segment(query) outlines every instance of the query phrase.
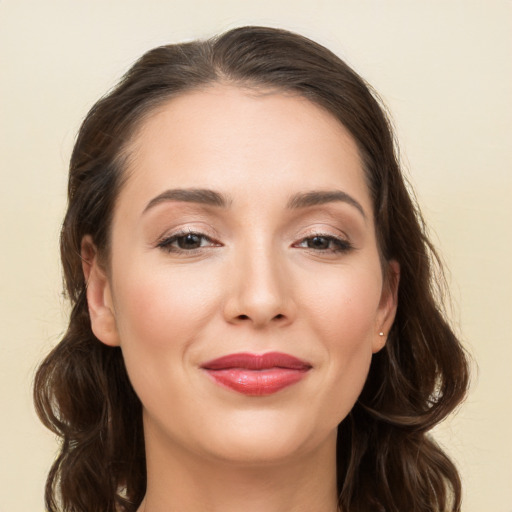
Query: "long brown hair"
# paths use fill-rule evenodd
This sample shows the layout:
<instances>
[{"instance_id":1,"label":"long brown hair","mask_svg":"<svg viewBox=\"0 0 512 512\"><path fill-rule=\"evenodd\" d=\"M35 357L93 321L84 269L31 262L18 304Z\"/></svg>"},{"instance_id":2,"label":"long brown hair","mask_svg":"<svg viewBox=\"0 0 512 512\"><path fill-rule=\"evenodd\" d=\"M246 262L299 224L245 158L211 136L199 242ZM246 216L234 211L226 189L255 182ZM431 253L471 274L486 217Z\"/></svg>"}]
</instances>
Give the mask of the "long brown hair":
<instances>
[{"instance_id":1,"label":"long brown hair","mask_svg":"<svg viewBox=\"0 0 512 512\"><path fill-rule=\"evenodd\" d=\"M209 40L163 46L152 50L139 59L115 88L93 106L82 125L71 157L67 209L61 235L61 251L66 289L72 308L67 333L37 370L34 393L36 409L43 423L62 438L61 449L47 479L46 505L49 512L135 512L145 494L146 476L141 403L131 387L119 348L108 347L96 339L91 330L80 253L82 237L91 235L101 254L108 258L111 219L115 202L123 181L123 150L146 115L162 103L183 92L217 82L292 91L325 108L350 131L359 148L373 202L378 242L383 259L397 259L401 268L397 315L384 349L373 357L370 373L360 398L338 428L337 471L340 509L346 512L443 512L460 510L461 483L455 466L427 433L462 401L468 384L468 367L465 353L445 318L439 292L440 268L420 215L405 186L389 122L374 92L353 70L327 49L304 37L282 30L260 27L241 27Z\"/></svg>"}]
</instances>

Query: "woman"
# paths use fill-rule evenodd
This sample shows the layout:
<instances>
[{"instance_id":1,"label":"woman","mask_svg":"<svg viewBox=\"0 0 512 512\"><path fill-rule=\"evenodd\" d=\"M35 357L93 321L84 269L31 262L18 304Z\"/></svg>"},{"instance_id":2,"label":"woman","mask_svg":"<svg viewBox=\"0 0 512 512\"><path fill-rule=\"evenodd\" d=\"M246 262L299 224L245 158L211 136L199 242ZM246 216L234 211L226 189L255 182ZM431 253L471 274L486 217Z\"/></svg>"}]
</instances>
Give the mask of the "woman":
<instances>
[{"instance_id":1,"label":"woman","mask_svg":"<svg viewBox=\"0 0 512 512\"><path fill-rule=\"evenodd\" d=\"M461 487L457 469L427 433L460 403L467 389L468 371L464 351L444 317L438 291L437 258L401 176L389 123L365 82L328 50L301 36L277 29L245 26L206 41L164 46L148 52L134 65L118 86L92 108L81 128L71 159L68 209L62 230L61 249L67 292L73 307L67 334L38 369L35 385L35 405L44 424L62 437L62 448L48 476L46 499L48 511L347 511L460 511Z\"/></svg>"}]
</instances>

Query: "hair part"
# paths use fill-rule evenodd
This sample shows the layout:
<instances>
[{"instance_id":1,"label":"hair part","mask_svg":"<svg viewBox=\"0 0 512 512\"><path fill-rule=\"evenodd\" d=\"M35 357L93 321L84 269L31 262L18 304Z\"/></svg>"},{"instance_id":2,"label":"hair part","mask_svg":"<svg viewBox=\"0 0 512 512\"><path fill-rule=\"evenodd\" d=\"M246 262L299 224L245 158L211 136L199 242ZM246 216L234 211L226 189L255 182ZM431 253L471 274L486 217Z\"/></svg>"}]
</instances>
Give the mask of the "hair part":
<instances>
[{"instance_id":1,"label":"hair part","mask_svg":"<svg viewBox=\"0 0 512 512\"><path fill-rule=\"evenodd\" d=\"M241 27L208 40L162 46L149 51L135 63L118 85L94 105L82 124L69 164L68 208L61 231L61 253L65 285L72 309L66 334L37 370L34 388L35 405L42 422L62 439L61 450L48 476L45 498L48 512L135 512L145 494L146 478L142 406L129 381L120 349L105 346L92 334L80 253L83 237L90 234L100 254L108 258L112 218L117 197L127 176L126 169L130 142L148 115L177 95L221 82L247 88L295 93L326 109L344 125L357 143L373 202L377 239L383 260L396 260L401 268L397 315L384 349L373 356L370 372L360 398L338 430L337 471L340 509L346 512L381 511L437 512L460 511L461 483L455 466L427 432L454 410L464 397L468 383L468 367L465 353L445 317L436 287L440 266L418 210L406 188L398 160L393 132L375 93L352 69L326 48L304 37L283 30L261 27Z\"/></svg>"}]
</instances>

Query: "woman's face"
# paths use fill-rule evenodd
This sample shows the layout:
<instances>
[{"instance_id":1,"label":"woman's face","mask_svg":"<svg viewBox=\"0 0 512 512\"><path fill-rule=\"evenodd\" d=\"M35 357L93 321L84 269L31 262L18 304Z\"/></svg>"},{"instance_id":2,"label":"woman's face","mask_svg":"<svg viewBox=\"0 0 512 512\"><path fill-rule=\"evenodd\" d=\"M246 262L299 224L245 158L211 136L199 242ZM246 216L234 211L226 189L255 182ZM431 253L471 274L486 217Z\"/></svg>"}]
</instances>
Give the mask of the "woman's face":
<instances>
[{"instance_id":1,"label":"woman's face","mask_svg":"<svg viewBox=\"0 0 512 512\"><path fill-rule=\"evenodd\" d=\"M84 267L89 280L88 297L94 333L106 344L121 346L130 380L142 402L146 437L158 447L181 447L198 456L227 460L264 461L292 458L327 446L331 454L336 440L336 428L355 403L365 381L373 353L381 349L394 317L396 288L385 285L376 239L372 206L356 144L345 128L330 114L300 96L217 85L174 98L147 118L129 148L128 178L119 195L113 218L110 271L107 277L85 242L84 252L92 264Z\"/></svg>"}]
</instances>

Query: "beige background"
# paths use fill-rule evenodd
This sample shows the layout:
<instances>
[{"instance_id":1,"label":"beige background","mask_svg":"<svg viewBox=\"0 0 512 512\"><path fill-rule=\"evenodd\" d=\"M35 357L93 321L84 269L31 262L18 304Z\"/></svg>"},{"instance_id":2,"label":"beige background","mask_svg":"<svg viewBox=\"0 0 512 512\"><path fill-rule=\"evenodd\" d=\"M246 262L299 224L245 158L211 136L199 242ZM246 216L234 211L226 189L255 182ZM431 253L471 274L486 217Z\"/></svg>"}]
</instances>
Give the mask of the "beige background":
<instances>
[{"instance_id":1,"label":"beige background","mask_svg":"<svg viewBox=\"0 0 512 512\"><path fill-rule=\"evenodd\" d=\"M453 317L479 366L468 401L457 416L438 428L437 434L461 466L466 488L465 512L512 512L512 367L512 177L511 169L512 101L512 2L495 0L466 1L444 0L264 0L247 2L240 0L135 1L131 0L0 0L0 386L0 512L42 511L43 479L55 452L54 438L39 425L31 406L31 383L37 362L57 340L64 327L57 239L65 202L66 167L77 126L93 102L110 87L142 52L158 44L209 35L242 24L263 24L285 27L315 38L342 56L376 87L390 107L402 146L403 158L437 242L449 268L454 301Z\"/></svg>"}]
</instances>

